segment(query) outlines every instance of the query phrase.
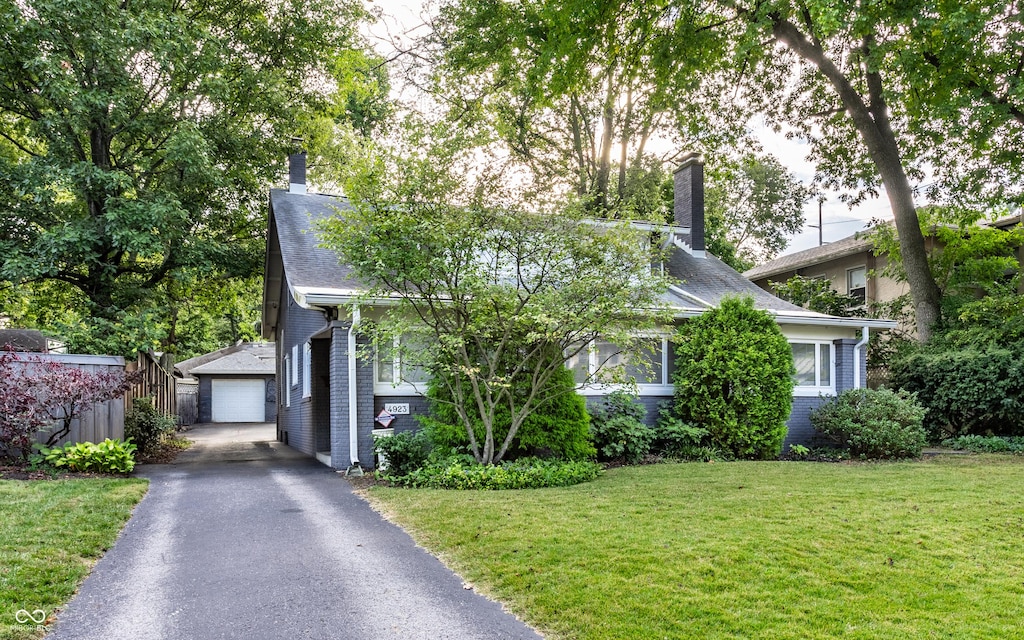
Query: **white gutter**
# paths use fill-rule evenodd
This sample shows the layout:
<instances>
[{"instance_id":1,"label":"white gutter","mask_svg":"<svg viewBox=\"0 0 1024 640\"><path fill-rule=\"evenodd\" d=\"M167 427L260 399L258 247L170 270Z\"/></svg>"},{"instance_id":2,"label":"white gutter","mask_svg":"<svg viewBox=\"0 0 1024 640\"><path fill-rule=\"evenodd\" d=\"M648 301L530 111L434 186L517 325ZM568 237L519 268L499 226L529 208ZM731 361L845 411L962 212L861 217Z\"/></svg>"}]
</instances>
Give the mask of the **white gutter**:
<instances>
[{"instance_id":1,"label":"white gutter","mask_svg":"<svg viewBox=\"0 0 1024 640\"><path fill-rule=\"evenodd\" d=\"M862 388L861 379L861 369L860 365L862 349L869 341L869 327L866 325L862 327L862 338L854 347L854 381L853 388Z\"/></svg>"},{"instance_id":2,"label":"white gutter","mask_svg":"<svg viewBox=\"0 0 1024 640\"><path fill-rule=\"evenodd\" d=\"M358 305L353 305L352 320L348 332L348 383L349 405L349 440L351 469L359 466L358 451L358 414L357 395L358 391L356 379L357 370L356 339L355 330L360 321L360 310Z\"/></svg>"}]
</instances>

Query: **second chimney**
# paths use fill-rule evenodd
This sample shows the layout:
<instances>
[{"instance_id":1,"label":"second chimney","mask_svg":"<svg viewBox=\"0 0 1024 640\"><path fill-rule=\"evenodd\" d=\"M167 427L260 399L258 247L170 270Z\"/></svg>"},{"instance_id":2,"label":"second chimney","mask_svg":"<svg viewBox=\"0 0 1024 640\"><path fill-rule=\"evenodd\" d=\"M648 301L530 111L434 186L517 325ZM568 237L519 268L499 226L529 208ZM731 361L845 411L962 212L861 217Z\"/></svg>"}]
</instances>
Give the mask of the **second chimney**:
<instances>
[{"instance_id":1,"label":"second chimney","mask_svg":"<svg viewBox=\"0 0 1024 640\"><path fill-rule=\"evenodd\" d=\"M692 152L684 156L680 165L674 173L674 216L675 224L690 228L690 235L683 238L690 246L694 256L705 257L704 220L704 159L700 153Z\"/></svg>"},{"instance_id":2,"label":"second chimney","mask_svg":"<svg viewBox=\"0 0 1024 640\"><path fill-rule=\"evenodd\" d=\"M289 193L304 194L307 192L306 185L306 161L307 153L304 151L289 155Z\"/></svg>"}]
</instances>

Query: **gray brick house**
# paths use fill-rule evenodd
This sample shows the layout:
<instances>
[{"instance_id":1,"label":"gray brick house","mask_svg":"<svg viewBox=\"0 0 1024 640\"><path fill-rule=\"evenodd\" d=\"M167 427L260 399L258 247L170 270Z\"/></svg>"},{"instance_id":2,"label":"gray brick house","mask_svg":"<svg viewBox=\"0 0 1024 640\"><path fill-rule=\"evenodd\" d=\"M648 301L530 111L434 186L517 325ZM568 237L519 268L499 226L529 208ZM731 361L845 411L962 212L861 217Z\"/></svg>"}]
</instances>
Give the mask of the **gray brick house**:
<instances>
[{"instance_id":1,"label":"gray brick house","mask_svg":"<svg viewBox=\"0 0 1024 640\"><path fill-rule=\"evenodd\" d=\"M417 428L415 415L426 411L426 403L417 390L424 388L396 369L396 364L361 356L370 345L359 331L360 318L376 310L355 304L362 285L331 251L319 247L313 223L350 206L345 198L305 192L305 154L292 157L289 190L271 190L263 304L263 337L277 344L278 439L338 469L373 466L373 433L376 417L385 407L395 418L391 426L398 432ZM673 306L680 323L717 305L725 295L745 294L754 298L756 306L771 313L792 345L798 372L787 443L807 442L814 436L807 414L827 396L865 384L865 344L870 331L895 327L895 321L829 316L808 311L777 298L705 251L703 233L704 195L702 158L694 153L675 172L675 225L651 225L673 245L664 268L676 282L662 298ZM653 422L658 402L671 398L672 351L666 336L653 350L647 379L637 380L638 392ZM598 343L586 354L567 365L584 374L613 353L614 346ZM608 390L580 387L580 393L596 400Z\"/></svg>"}]
</instances>

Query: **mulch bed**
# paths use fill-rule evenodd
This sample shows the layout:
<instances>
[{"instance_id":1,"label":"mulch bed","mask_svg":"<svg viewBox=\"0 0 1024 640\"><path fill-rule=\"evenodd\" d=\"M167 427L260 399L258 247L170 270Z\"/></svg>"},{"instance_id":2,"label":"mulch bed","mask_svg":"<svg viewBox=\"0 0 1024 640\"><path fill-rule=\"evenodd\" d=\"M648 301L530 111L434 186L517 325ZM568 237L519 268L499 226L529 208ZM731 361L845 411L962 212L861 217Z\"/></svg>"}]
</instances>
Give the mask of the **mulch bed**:
<instances>
[{"instance_id":1,"label":"mulch bed","mask_svg":"<svg viewBox=\"0 0 1024 640\"><path fill-rule=\"evenodd\" d=\"M365 490L374 486L392 486L387 481L377 478L373 472L367 472L362 476L343 476L352 486L356 490Z\"/></svg>"},{"instance_id":2,"label":"mulch bed","mask_svg":"<svg viewBox=\"0 0 1024 640\"><path fill-rule=\"evenodd\" d=\"M0 479L7 480L54 480L110 477L105 474L64 471L56 472L45 470L31 470L26 463L16 460L5 459L0 462Z\"/></svg>"},{"instance_id":3,"label":"mulch bed","mask_svg":"<svg viewBox=\"0 0 1024 640\"><path fill-rule=\"evenodd\" d=\"M87 472L57 471L50 469L34 470L29 467L28 463L19 459L0 458L0 479L7 480L53 480L116 477L122 477L117 475ZM186 448L170 443L164 443L149 453L137 456L136 464L170 464Z\"/></svg>"}]
</instances>

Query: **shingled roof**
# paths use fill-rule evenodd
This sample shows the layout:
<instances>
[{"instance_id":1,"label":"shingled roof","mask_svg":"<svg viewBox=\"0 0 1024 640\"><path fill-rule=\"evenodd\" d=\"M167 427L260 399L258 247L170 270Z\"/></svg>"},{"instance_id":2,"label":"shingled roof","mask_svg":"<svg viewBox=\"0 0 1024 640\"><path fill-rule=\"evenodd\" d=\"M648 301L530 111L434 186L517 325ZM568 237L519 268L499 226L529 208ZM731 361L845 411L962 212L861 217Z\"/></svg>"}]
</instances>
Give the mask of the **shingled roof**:
<instances>
[{"instance_id":1,"label":"shingled roof","mask_svg":"<svg viewBox=\"0 0 1024 640\"><path fill-rule=\"evenodd\" d=\"M318 194L292 193L285 190L271 190L268 243L266 256L263 307L263 336L268 339L276 328L278 312L276 296L285 277L290 290L294 293L297 287L307 290L337 290L358 291L362 286L348 267L341 264L336 253L321 247L315 231L317 221L334 216L340 211L351 208L349 201L343 197Z\"/></svg>"},{"instance_id":2,"label":"shingled roof","mask_svg":"<svg viewBox=\"0 0 1024 640\"><path fill-rule=\"evenodd\" d=\"M224 374L274 375L276 371L276 360L272 352L269 357L262 357L257 353L248 350L232 353L202 365L192 368L189 373L193 376L201 375ZM273 345L269 346L273 349Z\"/></svg>"},{"instance_id":3,"label":"shingled roof","mask_svg":"<svg viewBox=\"0 0 1024 640\"><path fill-rule=\"evenodd\" d=\"M709 254L702 258L696 257L684 251L675 250L670 258L666 267L668 274L678 280L672 291L692 305L695 301L702 308L710 308L719 305L723 298L730 295L748 295L754 299L755 307L777 313L797 312L806 313L805 309L776 297L755 284L717 258Z\"/></svg>"},{"instance_id":4,"label":"shingled roof","mask_svg":"<svg viewBox=\"0 0 1024 640\"><path fill-rule=\"evenodd\" d=\"M871 241L861 233L852 235L834 242L780 257L746 271L743 276L751 280L756 280L781 274L830 261L835 259L872 250Z\"/></svg>"},{"instance_id":5,"label":"shingled roof","mask_svg":"<svg viewBox=\"0 0 1024 640\"><path fill-rule=\"evenodd\" d=\"M263 336L269 339L275 335L280 301L276 298L283 282L287 283L287 294L305 306L332 306L358 296L365 289L349 268L341 264L335 253L320 246L315 230L316 222L351 208L349 201L341 197L272 190L270 198L270 217L263 310ZM666 272L677 281L661 298L663 302L677 309L681 317L696 315L719 304L727 295L747 295L753 298L756 306L790 322L850 324L861 320L833 317L812 312L780 299L756 285L732 268L710 254L697 256L678 247L665 266ZM884 324L888 321L868 321L869 324Z\"/></svg>"}]
</instances>

